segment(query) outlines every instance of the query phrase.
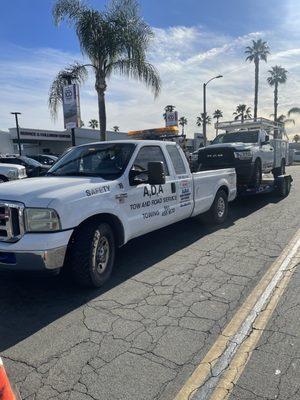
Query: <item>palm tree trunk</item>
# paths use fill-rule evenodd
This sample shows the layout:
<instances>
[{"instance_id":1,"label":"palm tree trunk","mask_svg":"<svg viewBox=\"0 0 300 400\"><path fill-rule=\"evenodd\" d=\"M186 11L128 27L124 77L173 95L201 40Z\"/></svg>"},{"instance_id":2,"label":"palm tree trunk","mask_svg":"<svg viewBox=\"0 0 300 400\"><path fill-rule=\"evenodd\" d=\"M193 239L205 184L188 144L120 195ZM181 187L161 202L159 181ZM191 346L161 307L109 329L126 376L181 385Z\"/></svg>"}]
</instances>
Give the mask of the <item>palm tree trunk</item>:
<instances>
[{"instance_id":1,"label":"palm tree trunk","mask_svg":"<svg viewBox=\"0 0 300 400\"><path fill-rule=\"evenodd\" d=\"M216 138L218 135L218 124L219 118L217 118L217 123L216 134Z\"/></svg>"},{"instance_id":2,"label":"palm tree trunk","mask_svg":"<svg viewBox=\"0 0 300 400\"><path fill-rule=\"evenodd\" d=\"M255 88L254 105L254 120L258 119L257 118L258 102L258 93L259 75L259 60L255 60Z\"/></svg>"},{"instance_id":3,"label":"palm tree trunk","mask_svg":"<svg viewBox=\"0 0 300 400\"><path fill-rule=\"evenodd\" d=\"M278 103L278 84L279 83L275 82L274 93L274 120L276 123L277 119Z\"/></svg>"},{"instance_id":4,"label":"palm tree trunk","mask_svg":"<svg viewBox=\"0 0 300 400\"><path fill-rule=\"evenodd\" d=\"M244 114L242 111L241 118L241 122L244 123Z\"/></svg>"},{"instance_id":5,"label":"palm tree trunk","mask_svg":"<svg viewBox=\"0 0 300 400\"><path fill-rule=\"evenodd\" d=\"M100 133L100 141L105 141L107 140L106 135L106 115L105 96L105 92L103 91L99 91L98 94L98 111L99 115Z\"/></svg>"},{"instance_id":6,"label":"palm tree trunk","mask_svg":"<svg viewBox=\"0 0 300 400\"><path fill-rule=\"evenodd\" d=\"M106 114L105 97L105 93L107 85L106 84L105 78L99 69L96 72L96 79L95 88L97 92L98 96L98 111L99 115L100 135L100 141L106 141Z\"/></svg>"}]
</instances>

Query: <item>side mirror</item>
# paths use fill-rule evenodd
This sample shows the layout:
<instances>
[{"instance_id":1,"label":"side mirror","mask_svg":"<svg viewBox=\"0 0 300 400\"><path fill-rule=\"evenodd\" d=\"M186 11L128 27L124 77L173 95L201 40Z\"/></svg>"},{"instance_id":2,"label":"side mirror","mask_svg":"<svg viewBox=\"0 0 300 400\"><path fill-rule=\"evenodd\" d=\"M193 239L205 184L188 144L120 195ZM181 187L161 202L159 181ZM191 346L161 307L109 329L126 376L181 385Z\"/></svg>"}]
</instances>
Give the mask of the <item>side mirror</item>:
<instances>
[{"instance_id":1,"label":"side mirror","mask_svg":"<svg viewBox=\"0 0 300 400\"><path fill-rule=\"evenodd\" d=\"M261 145L265 145L270 143L270 139L269 135L266 135L265 138L265 140L261 142Z\"/></svg>"},{"instance_id":2,"label":"side mirror","mask_svg":"<svg viewBox=\"0 0 300 400\"><path fill-rule=\"evenodd\" d=\"M148 182L150 185L154 185L165 184L166 178L165 180L165 175L163 162L149 162L148 165Z\"/></svg>"}]
</instances>

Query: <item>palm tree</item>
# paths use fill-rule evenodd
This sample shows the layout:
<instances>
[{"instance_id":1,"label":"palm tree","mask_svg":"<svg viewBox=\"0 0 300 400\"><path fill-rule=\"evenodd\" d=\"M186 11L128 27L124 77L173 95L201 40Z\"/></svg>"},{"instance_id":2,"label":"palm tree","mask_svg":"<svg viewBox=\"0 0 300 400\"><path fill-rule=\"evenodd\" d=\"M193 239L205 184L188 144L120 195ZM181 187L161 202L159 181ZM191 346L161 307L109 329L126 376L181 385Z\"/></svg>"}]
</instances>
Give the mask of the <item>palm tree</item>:
<instances>
[{"instance_id":1,"label":"palm tree","mask_svg":"<svg viewBox=\"0 0 300 400\"><path fill-rule=\"evenodd\" d=\"M298 107L295 107L291 108L288 112L288 116L289 118L291 114L300 114L300 108Z\"/></svg>"},{"instance_id":2,"label":"palm tree","mask_svg":"<svg viewBox=\"0 0 300 400\"><path fill-rule=\"evenodd\" d=\"M267 79L267 81L270 86L274 86L274 121L278 120L277 119L278 103L278 88L279 84L284 84L287 80L287 70L280 66L277 65L270 68L272 69L268 71L270 75Z\"/></svg>"},{"instance_id":3,"label":"palm tree","mask_svg":"<svg viewBox=\"0 0 300 400\"><path fill-rule=\"evenodd\" d=\"M216 131L216 137L218 134L218 123L220 118L223 118L223 114L221 110L217 109L218 110L215 110L213 114L213 118L217 120Z\"/></svg>"},{"instance_id":4,"label":"palm tree","mask_svg":"<svg viewBox=\"0 0 300 400\"><path fill-rule=\"evenodd\" d=\"M199 127L201 127L203 125L204 119L204 113L202 113L200 114L202 115L197 117L196 125ZM210 125L211 123L211 117L208 115L206 115L206 125Z\"/></svg>"},{"instance_id":5,"label":"palm tree","mask_svg":"<svg viewBox=\"0 0 300 400\"><path fill-rule=\"evenodd\" d=\"M267 57L270 53L270 49L267 43L261 39L256 40L258 41L252 40L252 46L247 46L245 52L246 56L247 54L246 61L253 62L254 62L255 68L255 81L254 104L254 119L257 120L258 98L259 75L259 64L260 60L267 62Z\"/></svg>"},{"instance_id":6,"label":"palm tree","mask_svg":"<svg viewBox=\"0 0 300 400\"><path fill-rule=\"evenodd\" d=\"M247 119L252 118L251 111L251 107L247 107L247 105L245 104L240 104L236 107L236 111L232 114L235 115L235 118L233 119L238 120L240 117L241 119L242 124L246 118Z\"/></svg>"},{"instance_id":7,"label":"palm tree","mask_svg":"<svg viewBox=\"0 0 300 400\"><path fill-rule=\"evenodd\" d=\"M89 122L89 127L93 129L97 128L98 126L98 121L95 119L91 119Z\"/></svg>"},{"instance_id":8,"label":"palm tree","mask_svg":"<svg viewBox=\"0 0 300 400\"><path fill-rule=\"evenodd\" d=\"M115 72L127 77L131 77L143 82L153 91L155 96L159 94L161 82L157 70L146 60L146 55L150 42L154 35L153 29L140 17L138 3L134 0L113 0L103 12L88 7L84 1L74 0L57 0L53 9L54 23L58 25L65 20L74 26L83 55L90 61L86 64L77 63L58 73L50 88L49 104L53 117L57 112L57 108L62 99L62 88L66 83L83 83L87 77L87 68L92 68L95 75L95 87L98 98L98 106L100 126L100 140L106 140L106 119L105 96L108 78Z\"/></svg>"},{"instance_id":9,"label":"palm tree","mask_svg":"<svg viewBox=\"0 0 300 400\"><path fill-rule=\"evenodd\" d=\"M114 132L117 133L118 133L120 129L119 130L119 126L114 126L113 129Z\"/></svg>"},{"instance_id":10,"label":"palm tree","mask_svg":"<svg viewBox=\"0 0 300 400\"><path fill-rule=\"evenodd\" d=\"M284 124L282 125L293 123L291 124L295 125L295 120L290 118L286 118L286 116L282 114L283 115L278 116L275 122L280 122L278 123ZM271 114L272 117L275 115Z\"/></svg>"},{"instance_id":11,"label":"palm tree","mask_svg":"<svg viewBox=\"0 0 300 400\"><path fill-rule=\"evenodd\" d=\"M293 136L295 137L293 138L294 142L298 143L300 139L300 136L297 134Z\"/></svg>"},{"instance_id":12,"label":"palm tree","mask_svg":"<svg viewBox=\"0 0 300 400\"><path fill-rule=\"evenodd\" d=\"M180 118L179 121L179 125L182 126L182 135L184 135L184 130L185 124L186 126L188 122L186 118L186 116L185 118L184 116Z\"/></svg>"}]
</instances>

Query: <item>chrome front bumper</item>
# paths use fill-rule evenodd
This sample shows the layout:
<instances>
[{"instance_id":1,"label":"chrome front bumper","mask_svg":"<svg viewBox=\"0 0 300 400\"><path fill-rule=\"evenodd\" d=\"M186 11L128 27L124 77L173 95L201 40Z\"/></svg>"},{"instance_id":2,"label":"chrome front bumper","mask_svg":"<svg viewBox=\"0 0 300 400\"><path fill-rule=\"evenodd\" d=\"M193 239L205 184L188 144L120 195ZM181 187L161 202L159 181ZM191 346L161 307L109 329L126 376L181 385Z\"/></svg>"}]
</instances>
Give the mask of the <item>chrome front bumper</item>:
<instances>
[{"instance_id":1,"label":"chrome front bumper","mask_svg":"<svg viewBox=\"0 0 300 400\"><path fill-rule=\"evenodd\" d=\"M67 245L59 247L50 250L25 252L19 251L6 251L0 250L0 270L19 271L35 271L52 270L57 269L62 267L64 263L67 247Z\"/></svg>"}]
</instances>

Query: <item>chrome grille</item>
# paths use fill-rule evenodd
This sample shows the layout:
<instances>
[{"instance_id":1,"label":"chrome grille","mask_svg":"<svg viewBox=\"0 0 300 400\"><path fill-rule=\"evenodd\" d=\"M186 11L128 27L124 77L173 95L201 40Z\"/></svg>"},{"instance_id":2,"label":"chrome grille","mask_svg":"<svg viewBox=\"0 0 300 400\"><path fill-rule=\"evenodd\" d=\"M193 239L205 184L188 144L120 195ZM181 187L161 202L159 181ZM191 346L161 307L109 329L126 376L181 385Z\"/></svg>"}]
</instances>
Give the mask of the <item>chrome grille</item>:
<instances>
[{"instance_id":1,"label":"chrome grille","mask_svg":"<svg viewBox=\"0 0 300 400\"><path fill-rule=\"evenodd\" d=\"M23 215L24 207L21 203L0 202L0 241L5 242L15 242L19 240L23 236L24 232L24 220Z\"/></svg>"}]
</instances>

